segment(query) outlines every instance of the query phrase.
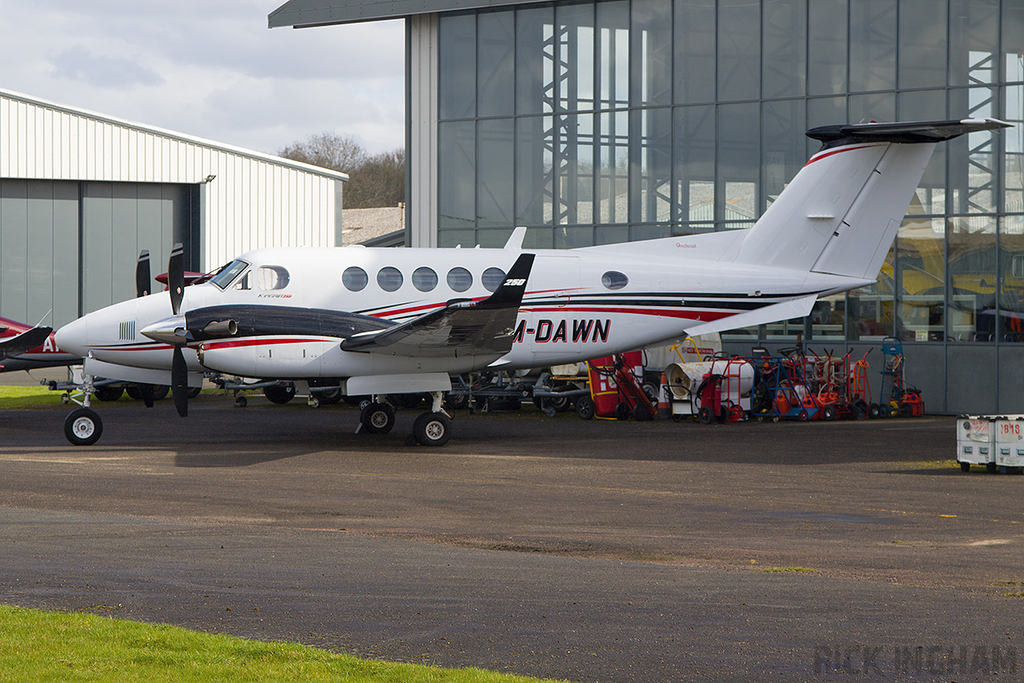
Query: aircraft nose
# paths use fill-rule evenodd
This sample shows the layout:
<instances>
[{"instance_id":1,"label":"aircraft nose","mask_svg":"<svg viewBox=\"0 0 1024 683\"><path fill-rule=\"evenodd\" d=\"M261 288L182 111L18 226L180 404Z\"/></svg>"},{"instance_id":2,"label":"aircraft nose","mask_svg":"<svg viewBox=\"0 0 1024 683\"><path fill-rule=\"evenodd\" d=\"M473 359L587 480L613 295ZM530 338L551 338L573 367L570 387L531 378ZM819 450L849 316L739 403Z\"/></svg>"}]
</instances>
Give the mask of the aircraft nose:
<instances>
[{"instance_id":1,"label":"aircraft nose","mask_svg":"<svg viewBox=\"0 0 1024 683\"><path fill-rule=\"evenodd\" d=\"M63 326L55 332L55 340L59 349L65 352L84 357L88 351L88 326L87 315Z\"/></svg>"}]
</instances>

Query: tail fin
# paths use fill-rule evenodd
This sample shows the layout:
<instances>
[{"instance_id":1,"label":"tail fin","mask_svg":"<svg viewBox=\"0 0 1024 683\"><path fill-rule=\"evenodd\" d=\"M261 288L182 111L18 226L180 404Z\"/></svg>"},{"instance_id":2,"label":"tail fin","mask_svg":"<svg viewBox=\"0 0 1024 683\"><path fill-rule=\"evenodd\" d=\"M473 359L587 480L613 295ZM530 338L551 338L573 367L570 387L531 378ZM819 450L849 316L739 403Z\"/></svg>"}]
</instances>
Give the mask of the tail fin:
<instances>
[{"instance_id":1,"label":"tail fin","mask_svg":"<svg viewBox=\"0 0 1024 683\"><path fill-rule=\"evenodd\" d=\"M936 144L967 133L1009 127L1007 123L993 119L966 119L961 121L924 122L830 126L812 129L807 135L824 143L822 149L810 159L745 237L735 262L806 270L872 280L877 274L894 238Z\"/></svg>"}]
</instances>

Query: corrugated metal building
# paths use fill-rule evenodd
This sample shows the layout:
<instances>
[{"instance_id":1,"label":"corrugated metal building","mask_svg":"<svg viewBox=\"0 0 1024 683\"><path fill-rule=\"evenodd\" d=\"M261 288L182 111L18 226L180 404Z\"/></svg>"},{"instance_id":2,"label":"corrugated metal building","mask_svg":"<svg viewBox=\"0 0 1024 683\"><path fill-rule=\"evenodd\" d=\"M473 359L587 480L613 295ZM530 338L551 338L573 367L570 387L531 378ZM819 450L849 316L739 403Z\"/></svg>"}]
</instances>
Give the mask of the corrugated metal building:
<instances>
[{"instance_id":1,"label":"corrugated metal building","mask_svg":"<svg viewBox=\"0 0 1024 683\"><path fill-rule=\"evenodd\" d=\"M347 175L268 155L0 90L0 316L36 323L52 310L46 322L56 327L103 306L134 296L134 267L140 249L150 249L154 272L160 272L174 241L185 244L187 269L206 272L250 249L268 246L340 246L342 242L342 185Z\"/></svg>"}]
</instances>

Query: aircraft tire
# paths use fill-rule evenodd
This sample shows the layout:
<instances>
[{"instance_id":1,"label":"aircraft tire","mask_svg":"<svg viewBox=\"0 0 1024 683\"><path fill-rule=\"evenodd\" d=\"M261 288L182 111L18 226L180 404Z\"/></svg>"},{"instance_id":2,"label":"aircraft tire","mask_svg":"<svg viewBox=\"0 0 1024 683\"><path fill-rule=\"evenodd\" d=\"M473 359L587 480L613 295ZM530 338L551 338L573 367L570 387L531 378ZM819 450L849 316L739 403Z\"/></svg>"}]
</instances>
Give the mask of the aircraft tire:
<instances>
[{"instance_id":1,"label":"aircraft tire","mask_svg":"<svg viewBox=\"0 0 1024 683\"><path fill-rule=\"evenodd\" d=\"M263 391L266 398L273 403L282 405L288 403L294 398L296 391L294 385L289 384L284 386L278 385L265 387Z\"/></svg>"},{"instance_id":2,"label":"aircraft tire","mask_svg":"<svg viewBox=\"0 0 1024 683\"><path fill-rule=\"evenodd\" d=\"M447 443L451 436L452 426L451 419L443 413L426 412L416 418L413 428L413 436L419 444L432 447L440 447Z\"/></svg>"},{"instance_id":3,"label":"aircraft tire","mask_svg":"<svg viewBox=\"0 0 1024 683\"><path fill-rule=\"evenodd\" d=\"M119 385L97 387L95 393L96 398L102 401L107 402L117 401L124 394L124 387Z\"/></svg>"},{"instance_id":4,"label":"aircraft tire","mask_svg":"<svg viewBox=\"0 0 1024 683\"><path fill-rule=\"evenodd\" d=\"M102 421L96 412L88 408L79 408L69 414L66 418L64 428L65 436L71 444L78 446L87 446L96 443L102 434Z\"/></svg>"},{"instance_id":5,"label":"aircraft tire","mask_svg":"<svg viewBox=\"0 0 1024 683\"><path fill-rule=\"evenodd\" d=\"M370 403L362 410L360 419L362 424L370 434L382 434L390 432L395 423L395 411L389 404L377 402Z\"/></svg>"}]
</instances>

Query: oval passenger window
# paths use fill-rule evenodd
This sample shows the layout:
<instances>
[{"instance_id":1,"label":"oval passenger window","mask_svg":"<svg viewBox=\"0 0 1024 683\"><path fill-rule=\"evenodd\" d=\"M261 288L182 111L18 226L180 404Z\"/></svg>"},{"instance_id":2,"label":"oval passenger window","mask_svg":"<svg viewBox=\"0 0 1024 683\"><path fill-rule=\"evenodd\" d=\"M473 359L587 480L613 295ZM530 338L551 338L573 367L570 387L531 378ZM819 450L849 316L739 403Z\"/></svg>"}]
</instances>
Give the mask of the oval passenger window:
<instances>
[{"instance_id":1,"label":"oval passenger window","mask_svg":"<svg viewBox=\"0 0 1024 683\"><path fill-rule=\"evenodd\" d=\"M488 291L493 292L501 285L505 278L505 272L499 268L492 267L485 270L482 275L481 280L483 285Z\"/></svg>"},{"instance_id":2,"label":"oval passenger window","mask_svg":"<svg viewBox=\"0 0 1024 683\"><path fill-rule=\"evenodd\" d=\"M616 290L624 288L628 283L628 279L626 275L617 271L607 271L602 277L602 283L605 288L612 290Z\"/></svg>"},{"instance_id":3,"label":"oval passenger window","mask_svg":"<svg viewBox=\"0 0 1024 683\"><path fill-rule=\"evenodd\" d=\"M342 277L343 285L349 290L355 292L363 290L366 286L368 282L368 275L362 268L355 266L351 266L344 271Z\"/></svg>"},{"instance_id":4,"label":"oval passenger window","mask_svg":"<svg viewBox=\"0 0 1024 683\"><path fill-rule=\"evenodd\" d=\"M403 283L403 278L402 274L397 268L388 266L381 269L377 275L377 283L384 291L391 292L397 291Z\"/></svg>"},{"instance_id":5,"label":"oval passenger window","mask_svg":"<svg viewBox=\"0 0 1024 683\"><path fill-rule=\"evenodd\" d=\"M435 271L428 267L418 267L413 273L412 281L417 290L424 292L432 291L436 286L438 281L438 277Z\"/></svg>"},{"instance_id":6,"label":"oval passenger window","mask_svg":"<svg viewBox=\"0 0 1024 683\"><path fill-rule=\"evenodd\" d=\"M467 269L460 267L456 267L451 269L447 275L447 283L450 288L457 292L465 292L472 286L473 280L471 273Z\"/></svg>"}]
</instances>

